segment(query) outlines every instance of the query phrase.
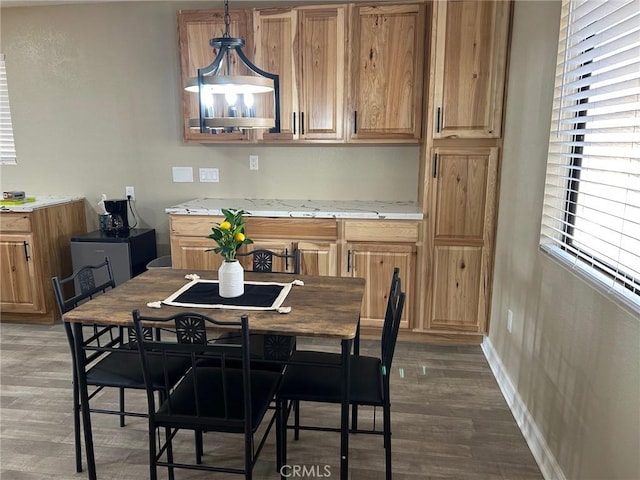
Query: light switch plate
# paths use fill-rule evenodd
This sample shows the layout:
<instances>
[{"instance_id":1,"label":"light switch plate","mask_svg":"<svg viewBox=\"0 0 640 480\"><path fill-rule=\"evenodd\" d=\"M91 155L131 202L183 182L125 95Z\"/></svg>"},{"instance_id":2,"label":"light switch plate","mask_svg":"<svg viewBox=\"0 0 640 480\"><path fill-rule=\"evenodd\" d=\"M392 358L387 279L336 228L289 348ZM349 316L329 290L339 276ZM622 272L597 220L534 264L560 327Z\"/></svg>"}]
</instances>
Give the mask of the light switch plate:
<instances>
[{"instance_id":1,"label":"light switch plate","mask_svg":"<svg viewBox=\"0 0 640 480\"><path fill-rule=\"evenodd\" d=\"M172 167L173 182L194 182L193 173L193 167Z\"/></svg>"},{"instance_id":2,"label":"light switch plate","mask_svg":"<svg viewBox=\"0 0 640 480\"><path fill-rule=\"evenodd\" d=\"M200 182L219 182L219 168L199 168L199 178Z\"/></svg>"}]
</instances>

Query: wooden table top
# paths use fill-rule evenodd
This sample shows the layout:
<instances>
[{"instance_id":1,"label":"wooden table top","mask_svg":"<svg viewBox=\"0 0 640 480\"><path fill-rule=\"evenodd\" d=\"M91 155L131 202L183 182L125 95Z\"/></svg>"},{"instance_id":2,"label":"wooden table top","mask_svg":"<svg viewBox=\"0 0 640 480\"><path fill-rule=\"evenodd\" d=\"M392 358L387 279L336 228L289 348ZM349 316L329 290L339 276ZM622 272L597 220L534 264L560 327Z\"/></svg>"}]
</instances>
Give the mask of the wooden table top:
<instances>
[{"instance_id":1,"label":"wooden table top","mask_svg":"<svg viewBox=\"0 0 640 480\"><path fill-rule=\"evenodd\" d=\"M308 276L302 275L253 273L245 271L245 280L261 281L288 282L298 279L304 281L304 286L293 286L282 306L291 306L291 313L283 314L273 311L250 311L223 309L174 307L162 304L160 309L147 307L147 303L164 300L191 280L185 279L186 274L195 273L205 280L217 280L217 271L194 271L167 269L152 269L81 305L63 316L64 321L75 323L132 326L132 310L138 309L143 316L167 317L181 311L195 311L219 320L238 320L242 312L249 315L249 325L252 332L300 336L314 336L341 339L354 339L356 332L366 280L359 278Z\"/></svg>"}]
</instances>

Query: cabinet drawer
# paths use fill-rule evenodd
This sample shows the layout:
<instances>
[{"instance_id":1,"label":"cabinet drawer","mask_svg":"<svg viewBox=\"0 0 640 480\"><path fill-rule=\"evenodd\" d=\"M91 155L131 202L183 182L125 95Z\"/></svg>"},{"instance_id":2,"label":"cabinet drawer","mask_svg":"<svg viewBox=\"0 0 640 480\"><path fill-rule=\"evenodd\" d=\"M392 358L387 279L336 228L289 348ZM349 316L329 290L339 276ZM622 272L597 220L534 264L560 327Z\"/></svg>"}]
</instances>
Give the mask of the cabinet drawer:
<instances>
[{"instance_id":1,"label":"cabinet drawer","mask_svg":"<svg viewBox=\"0 0 640 480\"><path fill-rule=\"evenodd\" d=\"M0 216L0 232L31 232L31 220L29 214L9 213L2 213Z\"/></svg>"},{"instance_id":2,"label":"cabinet drawer","mask_svg":"<svg viewBox=\"0 0 640 480\"><path fill-rule=\"evenodd\" d=\"M246 232L250 238L276 238L301 239L336 240L337 236L337 224L335 220L331 219L307 219L247 217Z\"/></svg>"},{"instance_id":3,"label":"cabinet drawer","mask_svg":"<svg viewBox=\"0 0 640 480\"><path fill-rule=\"evenodd\" d=\"M388 242L403 242L416 243L418 240L418 234L420 222L411 221L377 220L371 220L353 221L349 220L344 222L344 236L347 241L365 241Z\"/></svg>"},{"instance_id":4,"label":"cabinet drawer","mask_svg":"<svg viewBox=\"0 0 640 480\"><path fill-rule=\"evenodd\" d=\"M170 218L170 230L172 235L183 236L189 236L196 237L207 236L212 233L212 228L218 223L223 221L224 217L220 216L200 215L172 215Z\"/></svg>"},{"instance_id":5,"label":"cabinet drawer","mask_svg":"<svg viewBox=\"0 0 640 480\"><path fill-rule=\"evenodd\" d=\"M270 238L305 239L310 238L324 240L335 240L337 236L337 225L334 219L302 219L254 217L246 216L246 233L249 238ZM204 215L199 216L191 215L171 216L171 234L179 236L208 236L212 231L213 226L223 221L225 217Z\"/></svg>"}]
</instances>

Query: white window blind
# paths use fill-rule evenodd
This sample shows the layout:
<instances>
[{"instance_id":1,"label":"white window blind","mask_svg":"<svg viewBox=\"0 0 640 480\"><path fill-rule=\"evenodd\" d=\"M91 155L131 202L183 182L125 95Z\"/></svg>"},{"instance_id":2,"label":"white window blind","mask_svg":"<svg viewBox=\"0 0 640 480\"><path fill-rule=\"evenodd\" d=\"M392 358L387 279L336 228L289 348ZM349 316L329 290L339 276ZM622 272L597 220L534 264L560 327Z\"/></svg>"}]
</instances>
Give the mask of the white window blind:
<instances>
[{"instance_id":1,"label":"white window blind","mask_svg":"<svg viewBox=\"0 0 640 480\"><path fill-rule=\"evenodd\" d=\"M16 154L11 117L8 92L8 86L4 54L0 54L0 164L16 164Z\"/></svg>"},{"instance_id":2,"label":"white window blind","mask_svg":"<svg viewBox=\"0 0 640 480\"><path fill-rule=\"evenodd\" d=\"M541 247L640 312L640 0L564 0L563 4L544 201L541 235Z\"/></svg>"}]
</instances>

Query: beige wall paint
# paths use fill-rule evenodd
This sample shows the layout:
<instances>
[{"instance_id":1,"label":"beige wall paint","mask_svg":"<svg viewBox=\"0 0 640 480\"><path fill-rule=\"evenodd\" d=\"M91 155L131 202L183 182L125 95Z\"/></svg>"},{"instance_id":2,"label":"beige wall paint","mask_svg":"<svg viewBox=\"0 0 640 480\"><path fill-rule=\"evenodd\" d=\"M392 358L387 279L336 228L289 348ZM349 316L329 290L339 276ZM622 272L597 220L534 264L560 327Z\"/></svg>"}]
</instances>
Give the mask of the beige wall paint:
<instances>
[{"instance_id":1,"label":"beige wall paint","mask_svg":"<svg viewBox=\"0 0 640 480\"><path fill-rule=\"evenodd\" d=\"M168 253L168 220L163 208L198 197L226 197L361 200L417 200L419 150L417 146L341 146L337 145L281 147L186 145L182 143L176 21L176 11L180 8L212 8L213 4L169 2L132 2L104 4L5 8L1 10L0 48L6 57L18 160L18 166L0 166L0 183L3 190L23 189L29 194L73 194L86 196L89 228L98 228L92 207L104 192L111 198L123 198L126 184L135 186L136 204L141 226L157 228L160 253ZM219 167L221 183L172 183L171 166L192 166L197 180L198 167ZM249 154L260 155L260 171L248 171Z\"/></svg>"},{"instance_id":2,"label":"beige wall paint","mask_svg":"<svg viewBox=\"0 0 640 480\"><path fill-rule=\"evenodd\" d=\"M631 480L640 478L640 318L623 309L541 252L538 245L552 94L559 23L560 2L517 1L515 8L501 184L491 324L489 337L514 385L567 479ZM514 317L512 334L506 331L507 309L512 309Z\"/></svg>"}]
</instances>

